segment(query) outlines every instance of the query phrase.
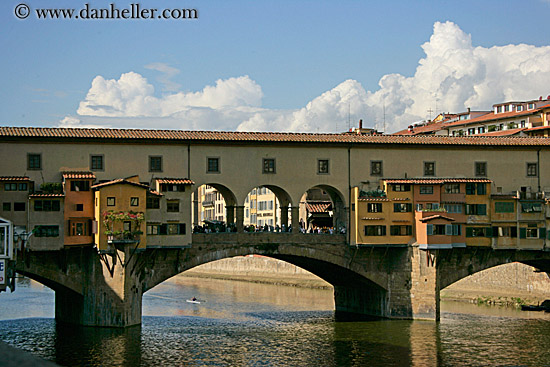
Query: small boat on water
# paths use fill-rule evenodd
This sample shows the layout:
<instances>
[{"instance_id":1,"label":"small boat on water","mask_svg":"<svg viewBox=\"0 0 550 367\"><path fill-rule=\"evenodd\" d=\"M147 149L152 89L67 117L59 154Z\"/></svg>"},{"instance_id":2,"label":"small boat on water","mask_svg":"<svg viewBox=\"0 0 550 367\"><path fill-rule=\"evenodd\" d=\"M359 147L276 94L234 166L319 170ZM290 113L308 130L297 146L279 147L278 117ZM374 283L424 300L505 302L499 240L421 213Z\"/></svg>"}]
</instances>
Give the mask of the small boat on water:
<instances>
[{"instance_id":1,"label":"small boat on water","mask_svg":"<svg viewBox=\"0 0 550 367\"><path fill-rule=\"evenodd\" d=\"M201 304L201 303L206 301L202 300L194 299L189 299L187 300L186 301L186 302L196 304Z\"/></svg>"}]
</instances>

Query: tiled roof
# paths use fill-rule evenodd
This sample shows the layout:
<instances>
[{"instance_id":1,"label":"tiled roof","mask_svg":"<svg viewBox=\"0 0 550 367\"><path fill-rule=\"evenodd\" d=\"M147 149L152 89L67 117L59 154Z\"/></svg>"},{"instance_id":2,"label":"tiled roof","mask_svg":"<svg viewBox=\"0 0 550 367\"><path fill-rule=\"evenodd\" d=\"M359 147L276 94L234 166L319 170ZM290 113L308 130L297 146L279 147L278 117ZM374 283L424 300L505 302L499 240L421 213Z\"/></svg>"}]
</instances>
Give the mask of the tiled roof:
<instances>
[{"instance_id":1,"label":"tiled roof","mask_svg":"<svg viewBox=\"0 0 550 367\"><path fill-rule=\"evenodd\" d=\"M475 135L478 136L491 136L495 137L500 136L510 136L518 134L523 131L527 129L525 128L518 128L514 129L511 129L496 131L479 134Z\"/></svg>"},{"instance_id":2,"label":"tiled roof","mask_svg":"<svg viewBox=\"0 0 550 367\"><path fill-rule=\"evenodd\" d=\"M445 128L471 124L490 121L506 119L536 114L540 112L540 110L550 107L550 104L538 108L519 112L514 111L498 113L491 112L487 114L471 119L454 122L446 125Z\"/></svg>"},{"instance_id":3,"label":"tiled roof","mask_svg":"<svg viewBox=\"0 0 550 367\"><path fill-rule=\"evenodd\" d=\"M361 201L370 201L375 202L386 201L390 201L392 200L386 197L359 197L358 200Z\"/></svg>"},{"instance_id":4,"label":"tiled roof","mask_svg":"<svg viewBox=\"0 0 550 367\"><path fill-rule=\"evenodd\" d=\"M158 183L165 184L177 184L192 185L196 184L192 180L185 178L156 178L156 180Z\"/></svg>"},{"instance_id":5,"label":"tiled roof","mask_svg":"<svg viewBox=\"0 0 550 367\"><path fill-rule=\"evenodd\" d=\"M52 194L40 193L37 193L29 195L30 198L35 198L56 197L60 198L66 196L63 194Z\"/></svg>"},{"instance_id":6,"label":"tiled roof","mask_svg":"<svg viewBox=\"0 0 550 367\"><path fill-rule=\"evenodd\" d=\"M428 217L421 218L420 220L421 222L425 222L430 221L436 219L442 219L450 221L454 221L456 220L450 217L445 216L438 214L437 215L433 215Z\"/></svg>"},{"instance_id":7,"label":"tiled roof","mask_svg":"<svg viewBox=\"0 0 550 367\"><path fill-rule=\"evenodd\" d=\"M321 213L328 212L330 209L332 204L330 203L306 203L306 208L308 212L313 213Z\"/></svg>"},{"instance_id":8,"label":"tiled roof","mask_svg":"<svg viewBox=\"0 0 550 367\"><path fill-rule=\"evenodd\" d=\"M10 139L31 139L75 142L81 140L136 140L186 142L218 142L239 143L243 142L264 143L272 142L277 143L303 143L390 144L437 145L456 145L531 146L550 146L550 140L542 137L504 137L500 138L471 136L463 137L439 136L376 135L339 134L276 133L272 132L232 132L161 130L115 129L44 128L19 127L0 127L0 136L3 140Z\"/></svg>"},{"instance_id":9,"label":"tiled roof","mask_svg":"<svg viewBox=\"0 0 550 367\"><path fill-rule=\"evenodd\" d=\"M94 179L97 177L92 172L82 171L64 171L66 172L62 172L62 177L65 179Z\"/></svg>"},{"instance_id":10,"label":"tiled roof","mask_svg":"<svg viewBox=\"0 0 550 367\"><path fill-rule=\"evenodd\" d=\"M365 217L361 218L361 220L383 220L386 218L374 217Z\"/></svg>"},{"instance_id":11,"label":"tiled roof","mask_svg":"<svg viewBox=\"0 0 550 367\"><path fill-rule=\"evenodd\" d=\"M0 181L28 181L30 180L29 177L23 176L0 176Z\"/></svg>"},{"instance_id":12,"label":"tiled roof","mask_svg":"<svg viewBox=\"0 0 550 367\"><path fill-rule=\"evenodd\" d=\"M526 132L541 130L545 130L550 129L550 126L540 126L536 127L533 127L526 130Z\"/></svg>"},{"instance_id":13,"label":"tiled roof","mask_svg":"<svg viewBox=\"0 0 550 367\"><path fill-rule=\"evenodd\" d=\"M398 179L381 179L389 184L434 184L457 183L491 183L492 181L488 179L478 178L402 178Z\"/></svg>"},{"instance_id":14,"label":"tiled roof","mask_svg":"<svg viewBox=\"0 0 550 367\"><path fill-rule=\"evenodd\" d=\"M116 184L127 184L143 188L149 190L149 186L139 183L131 181L124 179L118 179L111 181L97 184L92 186L92 189L96 189L99 188Z\"/></svg>"}]
</instances>

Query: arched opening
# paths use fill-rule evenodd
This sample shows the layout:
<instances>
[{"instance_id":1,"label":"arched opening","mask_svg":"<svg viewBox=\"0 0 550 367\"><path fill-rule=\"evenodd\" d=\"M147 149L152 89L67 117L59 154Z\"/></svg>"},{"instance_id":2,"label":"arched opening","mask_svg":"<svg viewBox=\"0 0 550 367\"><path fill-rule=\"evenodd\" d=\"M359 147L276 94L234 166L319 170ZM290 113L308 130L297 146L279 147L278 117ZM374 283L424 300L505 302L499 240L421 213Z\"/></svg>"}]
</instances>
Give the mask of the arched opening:
<instances>
[{"instance_id":1,"label":"arched opening","mask_svg":"<svg viewBox=\"0 0 550 367\"><path fill-rule=\"evenodd\" d=\"M255 187L249 192L244 200L244 218L243 222L245 232L252 232L261 231L268 232L288 232L292 227L291 222L292 218L290 197L284 190L276 186L268 185Z\"/></svg>"},{"instance_id":2,"label":"arched opening","mask_svg":"<svg viewBox=\"0 0 550 367\"><path fill-rule=\"evenodd\" d=\"M236 231L237 227L236 218L236 208L237 202L235 196L232 191L222 184L210 183L199 186L193 193L193 211L192 209L193 232L231 232Z\"/></svg>"},{"instance_id":3,"label":"arched opening","mask_svg":"<svg viewBox=\"0 0 550 367\"><path fill-rule=\"evenodd\" d=\"M547 299L550 299L550 278L548 274L537 267L533 267L534 264L529 264L518 262L504 264L495 266L479 271L460 279L448 285L441 284L446 287L441 290L441 300L465 301L469 302L502 305L538 304Z\"/></svg>"},{"instance_id":4,"label":"arched opening","mask_svg":"<svg viewBox=\"0 0 550 367\"><path fill-rule=\"evenodd\" d=\"M300 226L304 232L311 233L327 232L330 233L345 233L348 226L348 217L344 199L341 193L333 187L326 185L319 185L311 188L304 193L300 201Z\"/></svg>"}]
</instances>

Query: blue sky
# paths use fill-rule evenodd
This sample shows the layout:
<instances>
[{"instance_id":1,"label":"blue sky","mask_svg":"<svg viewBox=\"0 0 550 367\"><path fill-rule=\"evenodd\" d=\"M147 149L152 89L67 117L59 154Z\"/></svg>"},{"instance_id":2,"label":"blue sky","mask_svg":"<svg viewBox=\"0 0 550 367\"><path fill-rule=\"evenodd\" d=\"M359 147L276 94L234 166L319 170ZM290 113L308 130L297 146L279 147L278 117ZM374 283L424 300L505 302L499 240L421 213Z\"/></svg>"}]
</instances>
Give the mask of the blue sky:
<instances>
[{"instance_id":1,"label":"blue sky","mask_svg":"<svg viewBox=\"0 0 550 367\"><path fill-rule=\"evenodd\" d=\"M345 130L349 120L365 119L367 125L380 127L383 120L394 131L415 120L426 118L426 110L464 110L468 107L486 109L505 99L528 99L550 94L549 45L547 22L550 11L550 2L541 0L505 1L180 1L144 0L139 3L142 8L196 8L200 18L192 20L38 20L32 11L37 8L83 8L86 1L24 0L32 12L26 20L16 19L14 9L21 1L3 0L0 4L0 43L4 52L1 58L0 123L5 126L82 126L232 130L264 130L320 132ZM426 77L443 73L459 75L454 79L436 77L423 87L424 99L418 89ZM90 1L95 8L109 7L110 1ZM447 56L455 49L463 50L454 57L441 56L436 49L442 49ZM477 61L474 69L455 71L466 67L473 56ZM116 1L117 8L129 7L129 1ZM494 83L504 78L515 81L509 84ZM422 46L430 41L431 57ZM534 57L518 57L517 53L538 55ZM421 64L430 70L418 71ZM384 77L386 87L378 85ZM478 92L491 87L492 92Z\"/></svg>"}]
</instances>

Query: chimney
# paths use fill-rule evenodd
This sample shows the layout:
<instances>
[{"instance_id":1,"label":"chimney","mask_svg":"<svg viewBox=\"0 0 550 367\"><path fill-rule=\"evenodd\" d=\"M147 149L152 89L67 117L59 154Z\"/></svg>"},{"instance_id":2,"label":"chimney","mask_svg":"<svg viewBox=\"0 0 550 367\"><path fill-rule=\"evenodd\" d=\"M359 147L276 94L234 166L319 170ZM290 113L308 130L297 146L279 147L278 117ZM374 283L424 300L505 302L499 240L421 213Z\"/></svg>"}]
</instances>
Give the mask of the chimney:
<instances>
[{"instance_id":1,"label":"chimney","mask_svg":"<svg viewBox=\"0 0 550 367\"><path fill-rule=\"evenodd\" d=\"M542 101L542 96L540 96L539 99L539 101Z\"/></svg>"},{"instance_id":2,"label":"chimney","mask_svg":"<svg viewBox=\"0 0 550 367\"><path fill-rule=\"evenodd\" d=\"M469 106L467 109L468 114L469 113L471 112L471 108Z\"/></svg>"},{"instance_id":3,"label":"chimney","mask_svg":"<svg viewBox=\"0 0 550 367\"><path fill-rule=\"evenodd\" d=\"M359 129L362 129L362 119L360 119L359 122Z\"/></svg>"},{"instance_id":4,"label":"chimney","mask_svg":"<svg viewBox=\"0 0 550 367\"><path fill-rule=\"evenodd\" d=\"M408 131L411 133L413 133L414 132L413 127L413 125L409 125L408 127Z\"/></svg>"}]
</instances>

